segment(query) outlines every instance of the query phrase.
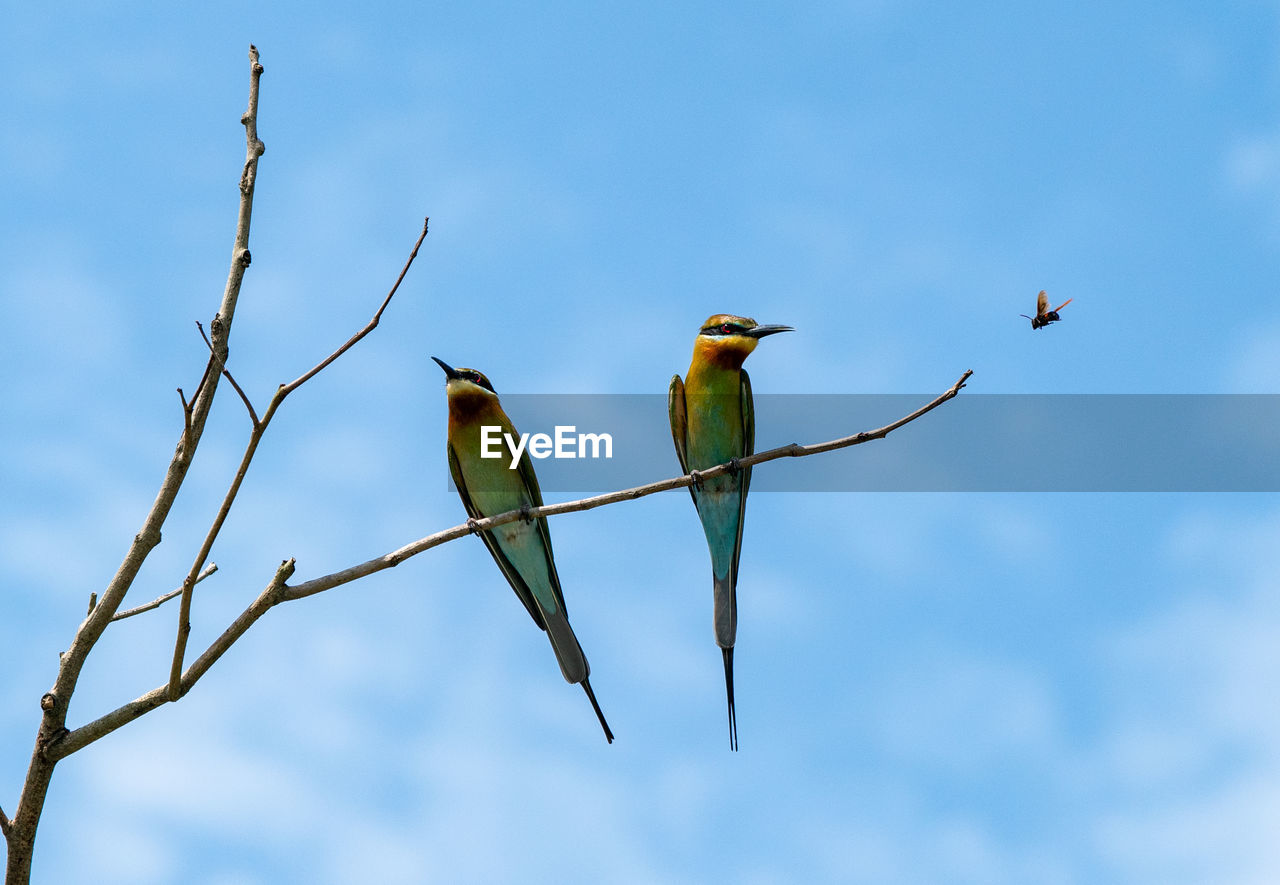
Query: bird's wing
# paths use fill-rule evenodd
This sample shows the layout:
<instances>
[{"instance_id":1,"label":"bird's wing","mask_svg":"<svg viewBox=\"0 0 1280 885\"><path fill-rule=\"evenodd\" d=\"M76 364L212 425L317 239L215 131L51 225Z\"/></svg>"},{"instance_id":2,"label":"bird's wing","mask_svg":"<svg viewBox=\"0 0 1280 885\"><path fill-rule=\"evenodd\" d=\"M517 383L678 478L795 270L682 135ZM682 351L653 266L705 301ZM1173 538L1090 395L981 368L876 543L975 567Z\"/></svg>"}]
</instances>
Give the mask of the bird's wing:
<instances>
[{"instance_id":1,"label":"bird's wing","mask_svg":"<svg viewBox=\"0 0 1280 885\"><path fill-rule=\"evenodd\" d=\"M740 385L740 400L743 435L743 457L754 454L754 434L755 426L754 409L751 385L748 373L742 369ZM741 484L737 530L734 552L733 569L733 583L735 587L742 542L742 534L745 521L745 509L751 476L751 467L741 469Z\"/></svg>"},{"instance_id":2,"label":"bird's wing","mask_svg":"<svg viewBox=\"0 0 1280 885\"><path fill-rule=\"evenodd\" d=\"M478 534L514 591L526 608L537 625L542 629L546 629L544 621L529 587L503 552L491 532L479 532ZM452 444L446 444L450 471L454 482L466 511L471 518L482 519L485 515L475 505L466 487L460 465ZM558 578L555 578L554 563L551 572L558 590Z\"/></svg>"},{"instance_id":3,"label":"bird's wing","mask_svg":"<svg viewBox=\"0 0 1280 885\"><path fill-rule=\"evenodd\" d=\"M560 582L555 563L547 519L539 516L536 521L538 531L545 549L551 586L557 603L562 611L567 614ZM522 453L518 466L519 473L534 507L542 507L544 502L528 450Z\"/></svg>"},{"instance_id":4,"label":"bird's wing","mask_svg":"<svg viewBox=\"0 0 1280 885\"><path fill-rule=\"evenodd\" d=\"M674 374L669 385L668 400L669 421L678 460L683 473L689 473L686 451L687 433L687 410L684 385L680 375ZM689 490L696 507L698 498L695 486L690 485Z\"/></svg>"},{"instance_id":5,"label":"bird's wing","mask_svg":"<svg viewBox=\"0 0 1280 885\"><path fill-rule=\"evenodd\" d=\"M1037 302L1037 315L1042 315L1048 312L1048 300L1046 291L1042 290L1038 293Z\"/></svg>"},{"instance_id":6,"label":"bird's wing","mask_svg":"<svg viewBox=\"0 0 1280 885\"><path fill-rule=\"evenodd\" d=\"M1056 308L1054 308L1054 312L1060 311L1063 308L1073 300L1073 298L1069 298L1064 302Z\"/></svg>"}]
</instances>

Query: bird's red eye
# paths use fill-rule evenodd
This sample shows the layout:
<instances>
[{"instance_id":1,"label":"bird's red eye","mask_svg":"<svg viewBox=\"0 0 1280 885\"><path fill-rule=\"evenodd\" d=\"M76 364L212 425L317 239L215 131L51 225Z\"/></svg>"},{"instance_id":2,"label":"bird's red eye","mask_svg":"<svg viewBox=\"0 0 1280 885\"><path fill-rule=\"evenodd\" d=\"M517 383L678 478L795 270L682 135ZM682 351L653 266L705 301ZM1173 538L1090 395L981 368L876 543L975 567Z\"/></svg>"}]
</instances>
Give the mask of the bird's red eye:
<instances>
[{"instance_id":1,"label":"bird's red eye","mask_svg":"<svg viewBox=\"0 0 1280 885\"><path fill-rule=\"evenodd\" d=\"M727 335L730 331L730 324L723 324L721 327L721 332Z\"/></svg>"}]
</instances>

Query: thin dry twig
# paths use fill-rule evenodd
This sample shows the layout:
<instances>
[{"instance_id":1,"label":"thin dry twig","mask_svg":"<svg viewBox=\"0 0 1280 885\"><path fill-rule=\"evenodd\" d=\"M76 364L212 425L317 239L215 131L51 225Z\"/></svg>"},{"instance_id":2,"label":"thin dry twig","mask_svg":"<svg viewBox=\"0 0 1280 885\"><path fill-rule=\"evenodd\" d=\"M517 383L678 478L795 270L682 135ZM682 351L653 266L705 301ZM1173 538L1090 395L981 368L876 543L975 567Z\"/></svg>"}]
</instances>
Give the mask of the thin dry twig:
<instances>
[{"instance_id":1,"label":"thin dry twig","mask_svg":"<svg viewBox=\"0 0 1280 885\"><path fill-rule=\"evenodd\" d=\"M183 588L179 587L143 605L117 613L110 619L113 621L122 620L154 609L181 594ZM197 585L219 569L216 563L209 563L196 578Z\"/></svg>"},{"instance_id":2,"label":"thin dry twig","mask_svg":"<svg viewBox=\"0 0 1280 885\"><path fill-rule=\"evenodd\" d=\"M213 359L217 361L218 367L240 398L250 415L253 426L256 427L259 423L258 417L249 399L234 378L227 367L222 363L201 323L196 320L196 325L200 334L207 346Z\"/></svg>"},{"instance_id":3,"label":"thin dry twig","mask_svg":"<svg viewBox=\"0 0 1280 885\"><path fill-rule=\"evenodd\" d=\"M973 372L967 370L953 386L929 403L906 416L880 428L808 446L792 444L771 449L740 460L737 464L727 463L696 472L606 494L524 510L514 510L483 519L472 520L432 534L364 563L292 586L286 583L296 569L294 559L285 560L264 590L180 677L180 695L185 695L216 660L222 656L262 615L279 603L308 597L397 565L418 553L479 531L486 531L514 521L588 510L690 485L738 469L786 457L804 457L884 438L894 430L918 418L956 396ZM169 685L164 685L66 734L47 751L56 759L77 751L168 701Z\"/></svg>"},{"instance_id":4,"label":"thin dry twig","mask_svg":"<svg viewBox=\"0 0 1280 885\"><path fill-rule=\"evenodd\" d=\"M199 399L202 392L203 391L211 370L214 368L212 359L207 362L203 373L201 379L198 383L194 394L191 401L193 405Z\"/></svg>"},{"instance_id":5,"label":"thin dry twig","mask_svg":"<svg viewBox=\"0 0 1280 885\"><path fill-rule=\"evenodd\" d=\"M191 430L191 421L193 404L187 402L182 387L176 388L182 406L184 423L183 435L181 439L183 446L189 441Z\"/></svg>"},{"instance_id":6,"label":"thin dry twig","mask_svg":"<svg viewBox=\"0 0 1280 885\"><path fill-rule=\"evenodd\" d=\"M260 421L254 414L254 425L237 471L181 588L179 622L172 660L167 694L170 701L177 701L185 691L182 686L185 651L191 628L190 615L193 588L197 574L207 559L231 509L261 440L276 412L287 396L336 360L377 327L383 313L398 289L416 257L428 231L429 218L426 218L421 232L395 282L370 321L344 344L310 370L294 381L278 387Z\"/></svg>"},{"instance_id":7,"label":"thin dry twig","mask_svg":"<svg viewBox=\"0 0 1280 885\"><path fill-rule=\"evenodd\" d=\"M282 386L284 391L281 398L297 388L324 369L377 327L383 313L395 294L417 255L418 251L428 232L429 224L429 216L424 221L423 229L396 281L368 324L354 335L345 343L325 359L294 381Z\"/></svg>"}]
</instances>

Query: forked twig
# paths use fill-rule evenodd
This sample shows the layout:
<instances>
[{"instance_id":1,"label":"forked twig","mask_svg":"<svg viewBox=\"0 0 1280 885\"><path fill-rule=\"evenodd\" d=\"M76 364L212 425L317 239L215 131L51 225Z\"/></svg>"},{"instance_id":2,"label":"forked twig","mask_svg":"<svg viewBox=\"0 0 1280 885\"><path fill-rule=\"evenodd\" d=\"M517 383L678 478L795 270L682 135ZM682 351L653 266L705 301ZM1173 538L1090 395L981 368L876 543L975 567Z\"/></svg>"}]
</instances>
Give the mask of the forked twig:
<instances>
[{"instance_id":1,"label":"forked twig","mask_svg":"<svg viewBox=\"0 0 1280 885\"><path fill-rule=\"evenodd\" d=\"M176 701L183 695L182 674L188 637L191 629L190 616L193 588L198 573L207 559L231 509L260 442L276 412L287 396L332 363L373 330L408 272L427 234L429 221L426 217L421 233L395 282L370 321L344 344L307 372L294 381L277 388L260 420L250 411L254 418L253 428L238 469L187 575L182 584L179 621L172 660L167 693L168 700Z\"/></svg>"},{"instance_id":2,"label":"forked twig","mask_svg":"<svg viewBox=\"0 0 1280 885\"><path fill-rule=\"evenodd\" d=\"M239 396L249 413L253 426L257 427L259 423L258 417L251 402L223 362L221 357L214 349L213 345L205 331L201 322L195 322L201 336L209 349L211 357L216 363L217 367L228 381Z\"/></svg>"}]
</instances>

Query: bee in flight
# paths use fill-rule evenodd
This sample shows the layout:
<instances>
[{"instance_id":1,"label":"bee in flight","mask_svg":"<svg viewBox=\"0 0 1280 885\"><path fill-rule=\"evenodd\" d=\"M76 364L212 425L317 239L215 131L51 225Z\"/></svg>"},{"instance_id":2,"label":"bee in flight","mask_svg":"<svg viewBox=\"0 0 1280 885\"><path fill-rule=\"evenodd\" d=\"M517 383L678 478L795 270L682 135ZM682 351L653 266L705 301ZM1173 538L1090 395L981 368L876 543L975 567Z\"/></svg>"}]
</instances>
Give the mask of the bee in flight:
<instances>
[{"instance_id":1,"label":"bee in flight","mask_svg":"<svg viewBox=\"0 0 1280 885\"><path fill-rule=\"evenodd\" d=\"M1049 301L1045 290L1040 290L1037 299L1037 313L1034 318L1024 314L1019 315L1031 320L1032 329L1035 330L1060 320L1059 311L1074 299L1070 298L1052 310L1048 309Z\"/></svg>"}]
</instances>

